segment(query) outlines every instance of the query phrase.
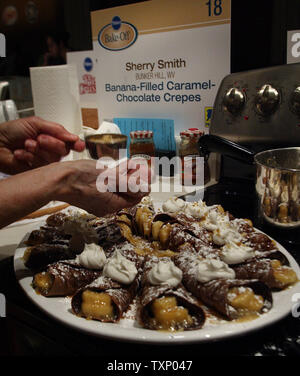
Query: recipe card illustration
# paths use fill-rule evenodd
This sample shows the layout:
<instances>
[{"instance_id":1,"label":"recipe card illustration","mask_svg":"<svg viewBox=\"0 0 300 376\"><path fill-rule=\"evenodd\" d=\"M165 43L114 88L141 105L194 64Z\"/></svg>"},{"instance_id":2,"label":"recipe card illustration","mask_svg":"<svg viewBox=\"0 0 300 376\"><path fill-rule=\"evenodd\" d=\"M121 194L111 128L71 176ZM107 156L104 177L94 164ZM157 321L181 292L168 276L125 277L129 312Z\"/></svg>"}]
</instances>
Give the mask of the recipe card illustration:
<instances>
[{"instance_id":1,"label":"recipe card illustration","mask_svg":"<svg viewBox=\"0 0 300 376\"><path fill-rule=\"evenodd\" d=\"M173 119L176 133L189 128L199 128L207 131L208 117L207 108L212 108L220 82L230 71L230 0L154 0L91 12L93 44L94 53L98 60L97 91L100 120L118 118L161 118Z\"/></svg>"}]
</instances>

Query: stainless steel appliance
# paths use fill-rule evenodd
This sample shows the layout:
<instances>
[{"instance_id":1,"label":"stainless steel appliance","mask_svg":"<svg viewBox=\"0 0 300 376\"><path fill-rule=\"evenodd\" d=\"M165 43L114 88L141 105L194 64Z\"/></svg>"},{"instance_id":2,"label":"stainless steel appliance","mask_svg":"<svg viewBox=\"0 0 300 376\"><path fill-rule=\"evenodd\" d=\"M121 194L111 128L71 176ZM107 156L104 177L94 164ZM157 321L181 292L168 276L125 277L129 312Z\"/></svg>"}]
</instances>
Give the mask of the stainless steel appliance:
<instances>
[{"instance_id":1,"label":"stainless steel appliance","mask_svg":"<svg viewBox=\"0 0 300 376\"><path fill-rule=\"evenodd\" d=\"M232 74L225 77L221 84L215 100L211 126L209 135L200 139L200 146L205 155L208 152L216 152L222 155L219 179L219 184L224 182L224 178L228 182L238 179L247 180L249 184L258 195L258 200L253 199L252 205L257 208L256 216L261 223L260 227L271 235L275 234L279 242L283 240L292 243L300 243L298 213L295 221L295 210L290 218L285 211L286 207L293 203L296 194L297 209L300 201L299 192L300 185L299 176L299 157L288 157L288 153L280 153L278 149L291 150L296 150L299 156L300 136L300 64L290 64ZM261 161L256 160L257 168L253 162L255 153L265 152L262 156L268 158ZM272 164L271 158L275 159L275 154L280 156L280 166ZM236 192L232 199L237 198L243 192ZM227 142L215 142L220 138ZM268 153L266 151L272 149L277 151ZM282 159L282 154L287 157Z\"/></svg>"},{"instance_id":2,"label":"stainless steel appliance","mask_svg":"<svg viewBox=\"0 0 300 376\"><path fill-rule=\"evenodd\" d=\"M247 147L254 152L258 152L274 148L300 146L300 64L281 65L235 73L227 75L221 83L215 99L209 133ZM254 166L247 166L224 156L221 161L217 158L216 178L217 182L224 176L238 178L242 177L251 179L255 177L256 170Z\"/></svg>"},{"instance_id":3,"label":"stainless steel appliance","mask_svg":"<svg viewBox=\"0 0 300 376\"><path fill-rule=\"evenodd\" d=\"M211 152L217 152L249 164L256 164L256 177L255 184L258 201L257 203L260 213L264 219L276 226L283 228L291 228L298 227L300 231L300 147L295 147L279 148L262 151L256 154L252 151L242 146L224 138L214 135L204 135L199 141L200 153L206 156Z\"/></svg>"},{"instance_id":4,"label":"stainless steel appliance","mask_svg":"<svg viewBox=\"0 0 300 376\"><path fill-rule=\"evenodd\" d=\"M1 101L4 100L8 99L9 95L9 82L7 81L0 81L0 99Z\"/></svg>"},{"instance_id":5,"label":"stainless steel appliance","mask_svg":"<svg viewBox=\"0 0 300 376\"><path fill-rule=\"evenodd\" d=\"M215 101L210 129L210 133L244 145L256 145L263 149L264 147L269 149L274 146L300 146L300 63L296 64L283 65L231 74L224 78L219 88Z\"/></svg>"}]
</instances>

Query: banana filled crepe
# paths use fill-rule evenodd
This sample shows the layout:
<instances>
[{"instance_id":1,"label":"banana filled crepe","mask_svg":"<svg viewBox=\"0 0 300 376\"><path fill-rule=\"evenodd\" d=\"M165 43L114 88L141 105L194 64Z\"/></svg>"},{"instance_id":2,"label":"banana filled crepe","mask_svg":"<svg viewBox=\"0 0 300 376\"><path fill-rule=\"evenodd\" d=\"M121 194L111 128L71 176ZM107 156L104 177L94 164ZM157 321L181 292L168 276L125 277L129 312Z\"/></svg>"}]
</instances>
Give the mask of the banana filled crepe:
<instances>
[{"instance_id":1,"label":"banana filled crepe","mask_svg":"<svg viewBox=\"0 0 300 376\"><path fill-rule=\"evenodd\" d=\"M76 315L90 319L97 320L103 322L115 322L119 321L132 302L138 291L144 261L144 257L137 255L132 244L125 242L115 246L110 249L109 256L103 268L101 276L97 278L90 284L78 290L72 298L71 306L73 311Z\"/></svg>"},{"instance_id":2,"label":"banana filled crepe","mask_svg":"<svg viewBox=\"0 0 300 376\"><path fill-rule=\"evenodd\" d=\"M48 265L45 271L37 273L34 275L32 284L37 293L47 297L58 296L64 297L73 295L78 289L90 283L101 275L101 271L89 269L79 263L75 260L64 260Z\"/></svg>"},{"instance_id":3,"label":"banana filled crepe","mask_svg":"<svg viewBox=\"0 0 300 376\"><path fill-rule=\"evenodd\" d=\"M281 290L290 286L299 281L295 272L289 265L288 261L284 257L280 257L275 254L273 258L271 254L269 258L265 258L255 259L251 261L236 265L232 266L235 272L236 278L241 279L257 279L263 282L272 289L277 290Z\"/></svg>"},{"instance_id":4,"label":"banana filled crepe","mask_svg":"<svg viewBox=\"0 0 300 376\"><path fill-rule=\"evenodd\" d=\"M257 316L270 310L272 306L272 296L271 291L267 285L255 279L250 280L236 279L234 270L220 260L215 258L210 258L202 259L197 253L190 250L186 250L175 256L174 263L183 272L183 283L189 291L203 303L209 307L212 308L229 320Z\"/></svg>"},{"instance_id":5,"label":"banana filled crepe","mask_svg":"<svg viewBox=\"0 0 300 376\"><path fill-rule=\"evenodd\" d=\"M189 203L177 198L171 198L162 205L162 210L156 211L149 197L145 197L138 205L99 219L85 212L59 213L50 216L43 227L31 233L28 239L28 247L24 255L25 265L34 271L33 286L39 294L46 296L72 296L71 304L73 313L80 317L106 322L119 322L134 300L140 303L136 318L145 329L170 331L199 329L206 323L203 308L210 307L215 314L229 320L251 320L270 310L272 306L272 290L284 289L298 282L297 275L272 239L256 230L250 220L234 218L219 205L207 206L203 201Z\"/></svg>"},{"instance_id":6,"label":"banana filled crepe","mask_svg":"<svg viewBox=\"0 0 300 376\"><path fill-rule=\"evenodd\" d=\"M199 329L203 326L205 319L204 311L199 305L197 300L185 288L182 283L182 274L181 270L177 268L172 260L166 257L160 258L153 256L147 256L145 262L144 269L141 281L140 316L141 325L147 329L174 331Z\"/></svg>"}]
</instances>

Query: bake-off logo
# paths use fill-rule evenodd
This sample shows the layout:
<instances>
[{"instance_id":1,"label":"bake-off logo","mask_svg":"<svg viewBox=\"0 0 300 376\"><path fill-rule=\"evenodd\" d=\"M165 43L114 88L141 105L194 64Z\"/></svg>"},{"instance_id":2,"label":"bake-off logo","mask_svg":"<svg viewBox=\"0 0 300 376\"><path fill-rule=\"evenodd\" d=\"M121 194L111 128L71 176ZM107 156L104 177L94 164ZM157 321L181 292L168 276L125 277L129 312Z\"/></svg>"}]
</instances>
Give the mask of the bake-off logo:
<instances>
[{"instance_id":1,"label":"bake-off logo","mask_svg":"<svg viewBox=\"0 0 300 376\"><path fill-rule=\"evenodd\" d=\"M93 68L93 61L90 57L86 57L84 60L83 64L84 68L87 72L90 72Z\"/></svg>"},{"instance_id":2,"label":"bake-off logo","mask_svg":"<svg viewBox=\"0 0 300 376\"><path fill-rule=\"evenodd\" d=\"M132 45L136 41L138 34L137 29L131 24L127 22L121 20L120 16L115 16L110 24L108 24L101 29L98 34L98 41L101 46L106 49L112 51L119 51L127 48Z\"/></svg>"}]
</instances>

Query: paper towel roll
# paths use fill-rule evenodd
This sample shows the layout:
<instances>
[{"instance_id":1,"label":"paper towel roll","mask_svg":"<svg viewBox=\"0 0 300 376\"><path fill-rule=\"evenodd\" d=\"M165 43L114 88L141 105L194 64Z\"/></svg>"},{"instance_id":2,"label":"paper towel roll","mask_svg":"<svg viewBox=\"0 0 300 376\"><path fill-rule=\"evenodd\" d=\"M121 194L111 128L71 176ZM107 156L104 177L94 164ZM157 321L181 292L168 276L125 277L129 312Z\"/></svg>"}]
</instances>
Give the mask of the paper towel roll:
<instances>
[{"instance_id":1,"label":"paper towel roll","mask_svg":"<svg viewBox=\"0 0 300 376\"><path fill-rule=\"evenodd\" d=\"M48 120L62 124L65 128L71 132L79 135L81 124L81 116L79 102L79 90L77 73L75 65L58 65L56 66L30 68L31 83L32 87L33 101L36 115Z\"/></svg>"}]
</instances>

